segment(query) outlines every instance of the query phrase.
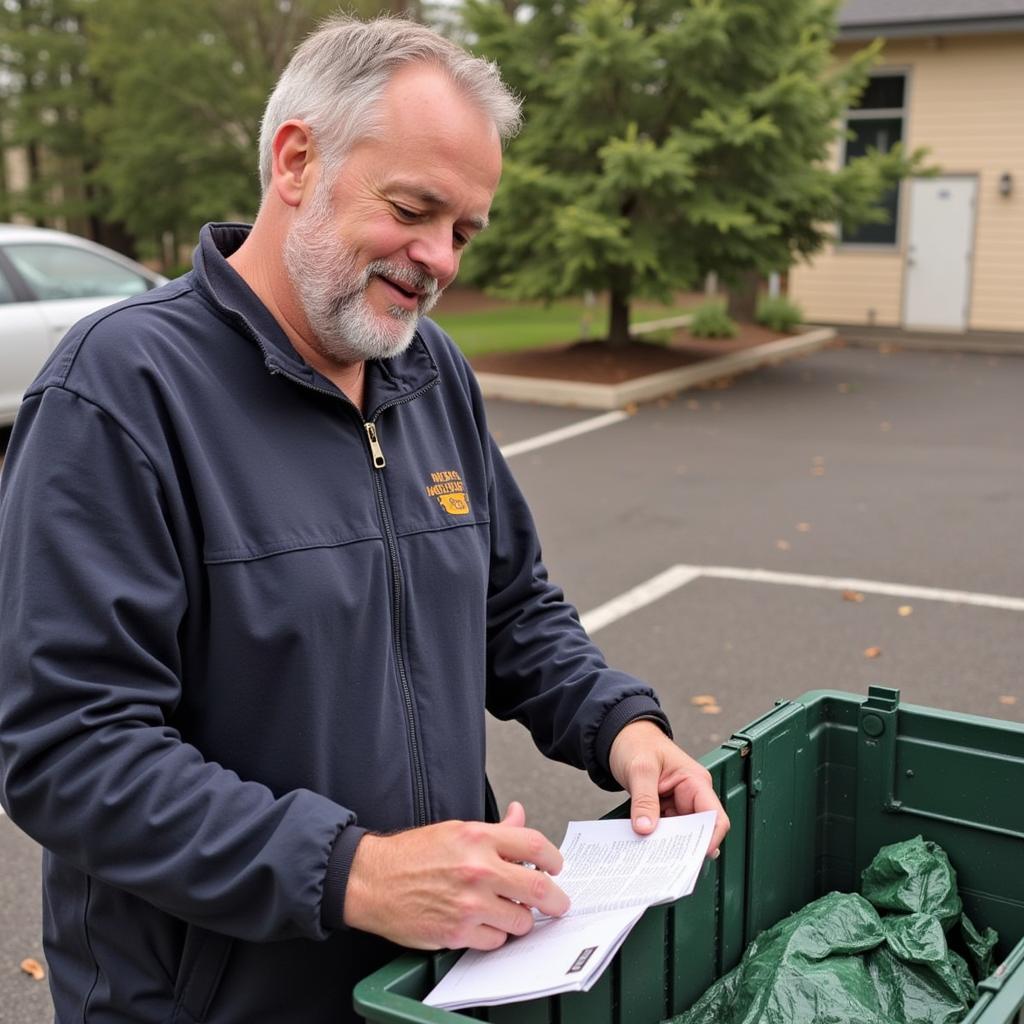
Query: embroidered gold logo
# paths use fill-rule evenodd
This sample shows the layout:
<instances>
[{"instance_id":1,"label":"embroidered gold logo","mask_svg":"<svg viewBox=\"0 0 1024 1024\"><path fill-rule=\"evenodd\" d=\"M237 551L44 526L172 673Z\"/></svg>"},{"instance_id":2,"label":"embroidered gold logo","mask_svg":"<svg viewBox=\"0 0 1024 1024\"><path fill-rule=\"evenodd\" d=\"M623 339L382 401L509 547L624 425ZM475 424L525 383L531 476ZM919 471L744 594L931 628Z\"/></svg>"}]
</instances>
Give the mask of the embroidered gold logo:
<instances>
[{"instance_id":1,"label":"embroidered gold logo","mask_svg":"<svg viewBox=\"0 0 1024 1024\"><path fill-rule=\"evenodd\" d=\"M459 472L455 470L447 470L431 473L431 484L426 487L426 494L430 497L435 498L443 509L450 515L467 515L470 511L469 499Z\"/></svg>"}]
</instances>

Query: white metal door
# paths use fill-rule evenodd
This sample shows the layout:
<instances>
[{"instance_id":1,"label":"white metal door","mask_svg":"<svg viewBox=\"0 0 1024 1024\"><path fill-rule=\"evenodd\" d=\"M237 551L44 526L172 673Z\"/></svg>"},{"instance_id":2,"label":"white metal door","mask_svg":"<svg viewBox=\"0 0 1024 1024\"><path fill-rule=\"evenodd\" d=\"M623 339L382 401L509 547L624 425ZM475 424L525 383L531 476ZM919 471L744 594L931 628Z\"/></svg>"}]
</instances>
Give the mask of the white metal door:
<instances>
[{"instance_id":1,"label":"white metal door","mask_svg":"<svg viewBox=\"0 0 1024 1024\"><path fill-rule=\"evenodd\" d=\"M938 177L927 179L916 179L911 182L910 225L905 281L904 326L910 328L948 330L963 330L967 328L977 179L970 177Z\"/></svg>"}]
</instances>

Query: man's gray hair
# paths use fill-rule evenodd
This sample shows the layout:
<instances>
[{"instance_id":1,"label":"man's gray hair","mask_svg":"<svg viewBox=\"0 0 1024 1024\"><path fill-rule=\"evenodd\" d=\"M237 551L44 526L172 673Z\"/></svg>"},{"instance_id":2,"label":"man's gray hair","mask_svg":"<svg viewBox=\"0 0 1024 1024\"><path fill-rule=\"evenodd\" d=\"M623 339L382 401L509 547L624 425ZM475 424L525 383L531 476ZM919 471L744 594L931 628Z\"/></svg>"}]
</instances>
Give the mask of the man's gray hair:
<instances>
[{"instance_id":1,"label":"man's gray hair","mask_svg":"<svg viewBox=\"0 0 1024 1024\"><path fill-rule=\"evenodd\" d=\"M276 131L286 120L299 119L308 125L319 147L326 167L333 172L355 142L374 133L378 101L394 74L407 65L418 63L435 66L446 73L457 88L491 118L503 142L515 135L521 125L521 102L503 82L495 63L474 56L425 26L399 17L381 17L365 22L342 14L328 19L297 48L269 98L260 127L260 172L262 189L265 194L271 181L272 143Z\"/></svg>"}]
</instances>

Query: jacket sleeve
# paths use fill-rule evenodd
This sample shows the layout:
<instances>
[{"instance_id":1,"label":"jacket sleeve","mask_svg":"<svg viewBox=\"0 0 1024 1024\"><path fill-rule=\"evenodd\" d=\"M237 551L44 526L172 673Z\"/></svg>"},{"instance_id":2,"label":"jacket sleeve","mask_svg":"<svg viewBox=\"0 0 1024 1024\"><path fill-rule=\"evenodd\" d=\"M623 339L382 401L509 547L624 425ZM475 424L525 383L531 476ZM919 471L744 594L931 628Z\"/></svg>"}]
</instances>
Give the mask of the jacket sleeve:
<instances>
[{"instance_id":1,"label":"jacket sleeve","mask_svg":"<svg viewBox=\"0 0 1024 1024\"><path fill-rule=\"evenodd\" d=\"M671 736L670 726L651 688L630 675L609 668L581 624L575 608L566 602L560 589L549 581L531 513L496 444L488 437L490 471L488 500L491 523L491 557L488 604L488 709L500 719L515 719L528 727L538 748L547 756L585 769L600 787L614 791L620 788L608 771L608 760L612 741L623 726L638 718L653 719Z\"/></svg>"},{"instance_id":2,"label":"jacket sleeve","mask_svg":"<svg viewBox=\"0 0 1024 1024\"><path fill-rule=\"evenodd\" d=\"M145 453L106 411L72 392L53 386L26 401L14 431L0 489L0 775L4 804L13 820L40 843L83 872L128 891L186 921L249 940L326 937L322 906L329 858L344 871L361 833L350 811L308 790L278 794L206 759L169 724L181 696L182 670L177 639L189 606L189 588L164 489Z\"/></svg>"}]
</instances>

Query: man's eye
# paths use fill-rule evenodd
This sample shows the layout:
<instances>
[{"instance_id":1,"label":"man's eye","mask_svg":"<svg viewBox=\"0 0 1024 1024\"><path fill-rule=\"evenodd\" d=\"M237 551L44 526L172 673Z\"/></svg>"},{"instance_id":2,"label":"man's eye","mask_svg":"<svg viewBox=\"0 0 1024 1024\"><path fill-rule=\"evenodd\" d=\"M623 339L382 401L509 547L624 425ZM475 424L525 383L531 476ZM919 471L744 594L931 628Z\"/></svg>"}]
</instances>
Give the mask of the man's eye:
<instances>
[{"instance_id":1,"label":"man's eye","mask_svg":"<svg viewBox=\"0 0 1024 1024\"><path fill-rule=\"evenodd\" d=\"M419 215L417 212L404 207L396 203L391 203L396 214L402 219L411 221L418 219Z\"/></svg>"},{"instance_id":2,"label":"man's eye","mask_svg":"<svg viewBox=\"0 0 1024 1024\"><path fill-rule=\"evenodd\" d=\"M453 235L453 241L456 248L463 248L467 246L471 240L471 236L465 234L461 232L455 232Z\"/></svg>"}]
</instances>

